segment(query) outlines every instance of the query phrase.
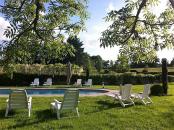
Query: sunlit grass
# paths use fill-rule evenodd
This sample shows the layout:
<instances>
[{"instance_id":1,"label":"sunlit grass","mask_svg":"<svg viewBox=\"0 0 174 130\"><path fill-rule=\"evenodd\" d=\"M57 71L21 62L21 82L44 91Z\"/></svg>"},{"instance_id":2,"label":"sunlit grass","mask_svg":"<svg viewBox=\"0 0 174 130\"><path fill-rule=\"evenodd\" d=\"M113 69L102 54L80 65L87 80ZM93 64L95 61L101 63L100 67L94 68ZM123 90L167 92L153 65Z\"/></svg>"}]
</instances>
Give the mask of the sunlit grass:
<instances>
[{"instance_id":1,"label":"sunlit grass","mask_svg":"<svg viewBox=\"0 0 174 130\"><path fill-rule=\"evenodd\" d=\"M6 118L4 116L5 112L6 102L5 103L6 98L0 98L0 130L13 129L30 130L56 130L61 129L61 130L65 129L72 130L70 129L77 130L112 130L110 129L117 130L148 130L146 129L153 130L164 130L169 129L173 130L174 128L174 84L169 84L169 96L163 96L159 97L157 96L151 97L154 103L150 105L146 106L142 105L139 101L135 101L136 105L124 108L122 108L118 101L115 101L111 98L106 96L92 97L80 97L80 101L79 108L80 116L79 118L75 117L71 118L63 118L59 120L56 119L56 114L51 112L50 108L50 104L54 98L62 100L62 97L33 97L32 104L32 113L31 118L27 118L27 111L23 110L20 110L12 112L10 117ZM142 91L143 87L142 85L133 86L133 92L137 92ZM105 86L105 88L111 89L115 89L119 87L113 86ZM67 113L62 117L66 117L70 114L71 116L74 114ZM103 86L93 86L96 88L100 88Z\"/></svg>"}]
</instances>

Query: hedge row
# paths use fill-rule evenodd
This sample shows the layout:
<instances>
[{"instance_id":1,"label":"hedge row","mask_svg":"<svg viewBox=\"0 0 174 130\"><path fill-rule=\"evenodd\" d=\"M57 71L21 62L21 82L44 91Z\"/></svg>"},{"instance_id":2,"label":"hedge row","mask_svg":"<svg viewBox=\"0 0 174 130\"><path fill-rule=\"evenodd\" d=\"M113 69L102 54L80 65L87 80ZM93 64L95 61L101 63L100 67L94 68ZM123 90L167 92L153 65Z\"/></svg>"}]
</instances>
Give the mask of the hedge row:
<instances>
[{"instance_id":1,"label":"hedge row","mask_svg":"<svg viewBox=\"0 0 174 130\"><path fill-rule=\"evenodd\" d=\"M105 85L116 85L128 83L135 84L139 84L152 83L156 82L157 83L161 82L161 76L159 75L153 75L133 74L119 74L113 75L105 74L101 75L101 74L99 75L90 75L90 77L93 81L93 84L96 85L100 85L104 82ZM33 79L37 77L38 78L40 79L40 83L41 85L45 82L47 78L51 77L53 80L53 85L60 85L66 84L67 75L56 75L53 77L52 77L49 75L44 75L30 74L26 74L14 73L13 78L14 79L9 78L7 74L1 74L0 77L0 86L29 86ZM73 75L71 79L71 84L75 83L75 81L79 78L81 78L83 83L86 81L86 76L84 75ZM174 77L169 77L169 81L174 81Z\"/></svg>"},{"instance_id":2,"label":"hedge row","mask_svg":"<svg viewBox=\"0 0 174 130\"><path fill-rule=\"evenodd\" d=\"M0 73L6 73L10 75L12 75L14 73L32 74L35 75L33 74L44 75L53 75L51 76L58 75L64 75L62 74L66 75L67 71L67 66L66 64L62 64L58 63L59 64L53 64L55 65L51 64L47 65L37 64L27 65L29 64L8 64L8 65L4 67L0 66ZM72 64L72 73L75 74L81 74L83 72L83 68L78 66L74 64Z\"/></svg>"}]
</instances>

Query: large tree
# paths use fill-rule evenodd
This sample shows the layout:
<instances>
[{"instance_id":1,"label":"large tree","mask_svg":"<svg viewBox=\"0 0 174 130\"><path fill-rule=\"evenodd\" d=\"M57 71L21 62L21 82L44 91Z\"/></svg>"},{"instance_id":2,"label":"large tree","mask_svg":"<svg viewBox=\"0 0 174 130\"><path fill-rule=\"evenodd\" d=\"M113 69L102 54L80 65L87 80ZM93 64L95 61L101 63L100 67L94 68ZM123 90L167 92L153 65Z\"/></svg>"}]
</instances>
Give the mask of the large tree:
<instances>
[{"instance_id":1,"label":"large tree","mask_svg":"<svg viewBox=\"0 0 174 130\"><path fill-rule=\"evenodd\" d=\"M98 72L102 72L101 71L103 67L103 61L101 57L102 56L96 55L98 56L92 56L91 59L94 66L97 70Z\"/></svg>"},{"instance_id":2,"label":"large tree","mask_svg":"<svg viewBox=\"0 0 174 130\"><path fill-rule=\"evenodd\" d=\"M174 46L173 26L174 22L174 0L169 0L168 4L166 6L167 8L158 15L156 14L152 11L152 7L160 5L159 4L160 0L125 0L125 7L124 7L119 10L114 10L110 12L106 18L106 21L109 21L113 23L102 33L101 41L101 45L102 47L106 47L110 46L111 47L116 46L114 45L120 46L120 53L124 53L128 58L129 56L129 60L140 61L152 61L157 58L156 57L156 52L159 48L162 49L168 47L170 47L169 48ZM159 8L159 12L161 11Z\"/></svg>"},{"instance_id":3,"label":"large tree","mask_svg":"<svg viewBox=\"0 0 174 130\"><path fill-rule=\"evenodd\" d=\"M37 51L38 55L35 57L42 57L40 51L45 53L45 56L49 52L57 51L50 54L47 58L52 55L60 59L65 55L71 53L74 49L68 45L64 43L65 39L64 34L73 35L78 33L79 31L84 29L84 21L87 17L86 7L87 8L87 0L4 0L4 5L0 5L0 11L4 15L5 19L9 21L10 25L4 33L9 40L5 41L2 47L3 54L2 52L3 59L7 62L14 62L18 61L22 62L31 61L33 54ZM41 48L49 50L44 52ZM67 51L61 51L67 49Z\"/></svg>"},{"instance_id":4,"label":"large tree","mask_svg":"<svg viewBox=\"0 0 174 130\"><path fill-rule=\"evenodd\" d=\"M69 55L62 61L65 63L67 63L69 61L74 64L81 66L83 65L83 60L84 48L81 46L83 46L83 42L81 41L80 40L77 36L72 36L74 37L69 37L67 40L68 43L73 46L75 50L74 55L75 56Z\"/></svg>"}]
</instances>

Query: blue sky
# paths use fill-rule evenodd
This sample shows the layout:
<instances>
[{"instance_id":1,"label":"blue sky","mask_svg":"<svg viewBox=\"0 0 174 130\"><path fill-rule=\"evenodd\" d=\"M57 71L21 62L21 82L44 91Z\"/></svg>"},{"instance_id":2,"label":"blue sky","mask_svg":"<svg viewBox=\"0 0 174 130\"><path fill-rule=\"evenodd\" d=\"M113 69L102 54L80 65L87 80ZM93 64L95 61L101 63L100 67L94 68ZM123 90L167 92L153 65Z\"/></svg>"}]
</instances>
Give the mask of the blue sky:
<instances>
[{"instance_id":1,"label":"blue sky","mask_svg":"<svg viewBox=\"0 0 174 130\"><path fill-rule=\"evenodd\" d=\"M119 47L109 48L103 49L105 48L100 48L100 44L99 39L101 36L101 32L105 30L109 24L110 23L106 23L103 18L108 14L106 13L114 9L117 10L124 6L124 0L87 0L89 1L88 6L88 10L90 17L86 22L86 31L82 32L78 35L82 42L83 40L84 48L85 52L87 52L91 55L99 55L105 60L116 60L119 53ZM166 50L168 49L161 51L158 52L158 57L161 58L165 57L166 58L169 60L171 60L174 56L174 51L172 50ZM0 40L6 39L5 38L3 35L3 31L5 28L5 27L9 25L9 23L3 19L2 15L0 13ZM5 0L0 0L0 4L3 4L3 1ZM162 3L160 8L164 7L163 6ZM154 10L154 11L159 12L158 10ZM167 0L163 0L163 2L165 1Z\"/></svg>"},{"instance_id":2,"label":"blue sky","mask_svg":"<svg viewBox=\"0 0 174 130\"><path fill-rule=\"evenodd\" d=\"M79 35L84 44L85 51L89 53L91 55L99 55L105 60L116 60L119 53L119 47L109 48L104 49L99 47L100 45L99 39L101 36L101 32L105 30L109 24L105 22L103 18L107 15L107 12L113 10L117 10L123 7L124 5L124 0L89 0L89 6L88 10L91 16L90 19L87 20L86 24L87 32L83 32ZM165 49L161 51L156 52L158 53L157 54L160 59L165 58L167 58L170 62L174 57L174 50L171 50ZM154 13L158 14L159 12L159 10L163 10L167 0L160 0L162 1L160 5L159 3L158 9L154 8L153 11Z\"/></svg>"},{"instance_id":3,"label":"blue sky","mask_svg":"<svg viewBox=\"0 0 174 130\"><path fill-rule=\"evenodd\" d=\"M100 48L100 44L99 39L101 35L101 32L105 30L109 24L105 22L104 17L106 17L107 13L113 9L119 9L124 6L123 0L89 0L89 4L88 11L90 15L90 17L87 21L86 24L86 28L87 28L86 32L81 32L79 36L80 38L83 42L86 53L87 52L91 55L99 55L105 60L116 60L117 56L119 52L119 47L109 48L103 49L105 48Z\"/></svg>"}]
</instances>

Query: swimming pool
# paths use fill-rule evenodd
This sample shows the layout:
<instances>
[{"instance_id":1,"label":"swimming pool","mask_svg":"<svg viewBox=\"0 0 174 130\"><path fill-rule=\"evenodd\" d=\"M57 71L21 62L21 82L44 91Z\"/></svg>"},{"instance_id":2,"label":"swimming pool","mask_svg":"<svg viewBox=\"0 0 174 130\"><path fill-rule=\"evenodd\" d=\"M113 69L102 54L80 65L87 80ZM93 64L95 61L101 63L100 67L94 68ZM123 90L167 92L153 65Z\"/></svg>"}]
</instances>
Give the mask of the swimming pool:
<instances>
[{"instance_id":1,"label":"swimming pool","mask_svg":"<svg viewBox=\"0 0 174 130\"><path fill-rule=\"evenodd\" d=\"M63 95L66 89L26 89L28 95ZM107 92L109 91L98 89L94 89L96 90L90 89L79 89L80 91L80 95L90 95L103 94ZM8 95L10 93L10 89L0 89L0 95Z\"/></svg>"}]
</instances>

